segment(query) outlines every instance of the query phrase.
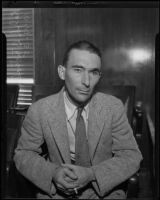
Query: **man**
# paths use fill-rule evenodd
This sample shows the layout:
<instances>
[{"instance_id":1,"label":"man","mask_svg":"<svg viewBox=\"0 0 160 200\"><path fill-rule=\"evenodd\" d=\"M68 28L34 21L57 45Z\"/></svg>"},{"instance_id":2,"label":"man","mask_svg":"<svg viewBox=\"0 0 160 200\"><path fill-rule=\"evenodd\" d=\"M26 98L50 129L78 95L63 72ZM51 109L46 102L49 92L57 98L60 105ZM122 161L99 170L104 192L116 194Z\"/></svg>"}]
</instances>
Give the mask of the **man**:
<instances>
[{"instance_id":1,"label":"man","mask_svg":"<svg viewBox=\"0 0 160 200\"><path fill-rule=\"evenodd\" d=\"M125 193L119 185L125 181L138 170L142 157L135 140L130 126L127 119L124 107L121 101L115 97L103 93L93 92L100 78L101 74L101 55L98 49L92 44L86 41L80 41L70 46L64 57L63 65L58 66L58 72L59 76L66 84L59 93L50 96L42 99L32 104L29 109L22 126L22 133L15 151L14 159L18 170L41 190L37 196L39 198L77 198L96 199L100 198L109 199L121 199L125 198ZM42 151L41 146L45 142L48 149L48 158L41 156Z\"/></svg>"}]
</instances>

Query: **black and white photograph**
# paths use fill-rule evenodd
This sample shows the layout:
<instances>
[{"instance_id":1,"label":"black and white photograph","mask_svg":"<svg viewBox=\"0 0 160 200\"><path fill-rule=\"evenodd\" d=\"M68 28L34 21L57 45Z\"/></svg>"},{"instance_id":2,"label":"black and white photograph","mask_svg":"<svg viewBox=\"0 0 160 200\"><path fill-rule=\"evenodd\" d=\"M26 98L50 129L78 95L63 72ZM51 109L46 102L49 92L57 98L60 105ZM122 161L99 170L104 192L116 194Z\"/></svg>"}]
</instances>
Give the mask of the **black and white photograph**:
<instances>
[{"instance_id":1,"label":"black and white photograph","mask_svg":"<svg viewBox=\"0 0 160 200\"><path fill-rule=\"evenodd\" d=\"M159 133L159 53L159 1L14 1L2 1L2 27L1 42L2 46L1 73L1 190L1 199L105 199L152 200L159 199Z\"/></svg>"}]
</instances>

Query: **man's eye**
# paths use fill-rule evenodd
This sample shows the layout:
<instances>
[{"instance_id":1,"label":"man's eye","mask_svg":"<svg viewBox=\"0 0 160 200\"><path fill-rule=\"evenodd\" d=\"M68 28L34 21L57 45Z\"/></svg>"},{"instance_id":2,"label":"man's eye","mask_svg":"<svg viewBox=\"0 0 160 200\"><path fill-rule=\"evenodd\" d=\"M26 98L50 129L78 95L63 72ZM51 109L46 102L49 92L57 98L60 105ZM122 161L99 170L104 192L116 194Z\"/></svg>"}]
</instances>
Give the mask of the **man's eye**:
<instances>
[{"instance_id":1,"label":"man's eye","mask_svg":"<svg viewBox=\"0 0 160 200\"><path fill-rule=\"evenodd\" d=\"M98 71L92 71L92 75L97 76L101 75L100 74L100 72Z\"/></svg>"},{"instance_id":2,"label":"man's eye","mask_svg":"<svg viewBox=\"0 0 160 200\"><path fill-rule=\"evenodd\" d=\"M74 71L77 72L81 72L83 70L79 68L74 68Z\"/></svg>"}]
</instances>

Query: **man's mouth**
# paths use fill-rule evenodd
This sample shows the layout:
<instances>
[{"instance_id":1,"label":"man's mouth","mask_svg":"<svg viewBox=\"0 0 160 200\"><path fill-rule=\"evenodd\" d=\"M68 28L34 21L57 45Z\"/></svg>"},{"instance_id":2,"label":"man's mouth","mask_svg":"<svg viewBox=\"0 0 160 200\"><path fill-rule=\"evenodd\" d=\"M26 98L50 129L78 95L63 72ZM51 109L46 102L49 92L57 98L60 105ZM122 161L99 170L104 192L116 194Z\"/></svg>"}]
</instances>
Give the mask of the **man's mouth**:
<instances>
[{"instance_id":1,"label":"man's mouth","mask_svg":"<svg viewBox=\"0 0 160 200\"><path fill-rule=\"evenodd\" d=\"M78 91L82 94L89 94L89 90L80 90Z\"/></svg>"}]
</instances>

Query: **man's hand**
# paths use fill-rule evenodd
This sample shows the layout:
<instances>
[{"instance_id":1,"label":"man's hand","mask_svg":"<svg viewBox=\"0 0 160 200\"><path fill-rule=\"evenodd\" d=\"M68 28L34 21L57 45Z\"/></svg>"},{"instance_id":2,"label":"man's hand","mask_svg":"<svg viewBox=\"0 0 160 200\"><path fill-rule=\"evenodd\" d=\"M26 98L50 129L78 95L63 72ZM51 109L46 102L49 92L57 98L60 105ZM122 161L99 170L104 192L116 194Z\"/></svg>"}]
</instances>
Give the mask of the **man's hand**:
<instances>
[{"instance_id":1,"label":"man's hand","mask_svg":"<svg viewBox=\"0 0 160 200\"><path fill-rule=\"evenodd\" d=\"M62 166L58 167L56 171L54 173L53 179L57 186L59 188L65 191L70 190L68 189L72 189L78 186L77 182L76 181L78 177L76 177L78 176L74 174L74 172L65 167L60 167Z\"/></svg>"},{"instance_id":2,"label":"man's hand","mask_svg":"<svg viewBox=\"0 0 160 200\"><path fill-rule=\"evenodd\" d=\"M77 175L78 179L74 181L76 182L74 183L77 183L79 187L83 187L89 183L90 182L96 179L95 178L95 177L93 172L91 168L83 167L70 164L62 164L62 166L71 171L75 174Z\"/></svg>"}]
</instances>

